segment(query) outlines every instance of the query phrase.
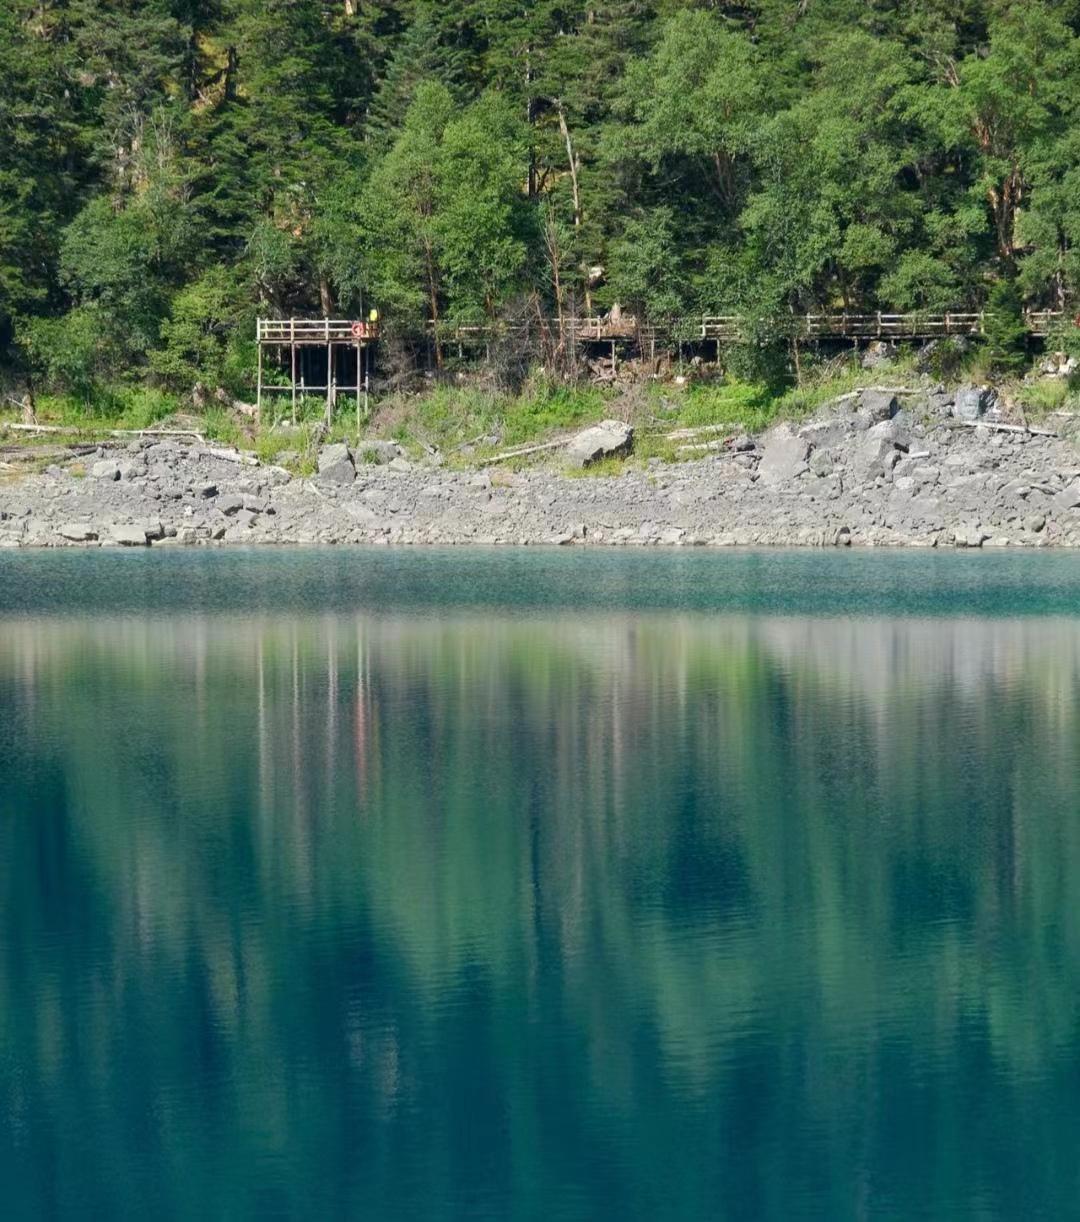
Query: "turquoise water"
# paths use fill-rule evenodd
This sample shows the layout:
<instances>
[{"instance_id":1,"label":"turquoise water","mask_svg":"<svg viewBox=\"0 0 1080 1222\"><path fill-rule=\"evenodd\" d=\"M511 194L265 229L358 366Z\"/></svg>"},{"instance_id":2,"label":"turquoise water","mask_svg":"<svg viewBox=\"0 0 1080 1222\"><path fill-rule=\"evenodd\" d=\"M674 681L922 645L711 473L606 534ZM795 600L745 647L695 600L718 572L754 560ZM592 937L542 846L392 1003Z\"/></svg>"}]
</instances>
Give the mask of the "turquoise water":
<instances>
[{"instance_id":1,"label":"turquoise water","mask_svg":"<svg viewBox=\"0 0 1080 1222\"><path fill-rule=\"evenodd\" d=\"M0 1188L4 1218L768 1219L1077 1217L1080 1183L1080 556L918 554L385 552L0 554Z\"/></svg>"}]
</instances>

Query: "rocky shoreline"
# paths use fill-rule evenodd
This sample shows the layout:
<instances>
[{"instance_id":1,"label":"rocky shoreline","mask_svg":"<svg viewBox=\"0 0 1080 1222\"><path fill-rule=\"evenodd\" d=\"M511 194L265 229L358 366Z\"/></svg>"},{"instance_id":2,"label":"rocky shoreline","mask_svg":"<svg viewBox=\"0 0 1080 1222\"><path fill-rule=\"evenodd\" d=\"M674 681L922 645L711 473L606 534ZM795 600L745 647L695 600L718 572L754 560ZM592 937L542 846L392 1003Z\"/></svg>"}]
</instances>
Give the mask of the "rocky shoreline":
<instances>
[{"instance_id":1,"label":"rocky shoreline","mask_svg":"<svg viewBox=\"0 0 1080 1222\"><path fill-rule=\"evenodd\" d=\"M304 544L486 544L778 546L1080 546L1080 454L1070 438L996 419L992 392L976 387L948 393L940 389L906 394L875 390L849 396L809 423L779 425L759 437L723 438L701 457L678 463L629 464L619 475L567 475L566 455L591 456L579 437L547 467L457 470L432 462L410 462L389 443L367 445L359 456L343 445L323 447L316 476L304 478L245 454L183 439L145 437L51 465L41 472L0 477L0 546L138 546Z\"/></svg>"}]
</instances>

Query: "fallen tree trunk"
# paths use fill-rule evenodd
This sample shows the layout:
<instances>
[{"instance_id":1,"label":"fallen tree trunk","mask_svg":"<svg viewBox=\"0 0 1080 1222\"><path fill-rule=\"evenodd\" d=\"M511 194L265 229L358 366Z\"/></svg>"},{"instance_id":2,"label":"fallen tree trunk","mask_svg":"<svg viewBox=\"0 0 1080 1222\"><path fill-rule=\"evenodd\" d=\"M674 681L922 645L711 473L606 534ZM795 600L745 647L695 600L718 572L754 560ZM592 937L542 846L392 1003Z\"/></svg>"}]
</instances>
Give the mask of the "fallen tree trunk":
<instances>
[{"instance_id":1,"label":"fallen tree trunk","mask_svg":"<svg viewBox=\"0 0 1080 1222\"><path fill-rule=\"evenodd\" d=\"M565 447L568 443L565 439L556 441L509 450L481 460L479 465L487 465L514 458Z\"/></svg>"},{"instance_id":2,"label":"fallen tree trunk","mask_svg":"<svg viewBox=\"0 0 1080 1222\"><path fill-rule=\"evenodd\" d=\"M982 420L970 421L954 420L946 423L946 427L955 428L985 428L1001 432L1021 433L1030 435L1056 438L1060 435L1052 430L1039 429L1024 425L1019 425Z\"/></svg>"},{"instance_id":3,"label":"fallen tree trunk","mask_svg":"<svg viewBox=\"0 0 1080 1222\"><path fill-rule=\"evenodd\" d=\"M728 441L725 439L701 443L685 444L677 447L677 453L718 451L727 448Z\"/></svg>"}]
</instances>

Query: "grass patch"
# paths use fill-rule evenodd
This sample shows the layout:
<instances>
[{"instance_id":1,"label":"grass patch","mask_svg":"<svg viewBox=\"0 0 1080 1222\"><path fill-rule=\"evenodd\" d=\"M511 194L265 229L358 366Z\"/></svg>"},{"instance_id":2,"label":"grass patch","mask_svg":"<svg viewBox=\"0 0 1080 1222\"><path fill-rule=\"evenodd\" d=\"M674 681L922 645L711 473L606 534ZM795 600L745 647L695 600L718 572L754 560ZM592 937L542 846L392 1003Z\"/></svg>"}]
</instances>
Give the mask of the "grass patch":
<instances>
[{"instance_id":1,"label":"grass patch","mask_svg":"<svg viewBox=\"0 0 1080 1222\"><path fill-rule=\"evenodd\" d=\"M175 397L157 389L143 386L119 386L102 390L90 403L72 396L54 395L40 396L36 403L37 418L41 423L86 429L89 433L115 429L129 429L134 430L150 428L177 411L180 405Z\"/></svg>"},{"instance_id":2,"label":"grass patch","mask_svg":"<svg viewBox=\"0 0 1080 1222\"><path fill-rule=\"evenodd\" d=\"M1039 420L1052 412L1068 408L1076 409L1080 404L1080 396L1065 378L1047 378L1028 383L1020 382L1004 388L1004 397L1018 406L1029 420Z\"/></svg>"}]
</instances>

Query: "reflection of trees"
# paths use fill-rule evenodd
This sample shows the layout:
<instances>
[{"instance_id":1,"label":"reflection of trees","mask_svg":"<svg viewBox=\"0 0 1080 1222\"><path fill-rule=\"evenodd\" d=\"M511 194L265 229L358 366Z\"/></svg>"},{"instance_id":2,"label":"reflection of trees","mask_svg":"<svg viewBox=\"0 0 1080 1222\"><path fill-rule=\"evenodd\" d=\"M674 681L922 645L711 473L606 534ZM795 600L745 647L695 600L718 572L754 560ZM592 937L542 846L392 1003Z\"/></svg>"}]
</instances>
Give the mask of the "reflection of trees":
<instances>
[{"instance_id":1,"label":"reflection of trees","mask_svg":"<svg viewBox=\"0 0 1080 1222\"><path fill-rule=\"evenodd\" d=\"M19 1132L90 1131L87 1149L150 1202L157 1173L194 1204L214 1185L237 1210L258 1206L237 1159L291 1184L337 1167L327 1200L400 1200L407 1168L416 1186L484 1181L527 1194L554 1171L570 1185L610 1168L612 1198L632 1211L650 1204L650 1173L695 1151L753 1194L762 1211L785 1209L799 1187L845 1185L849 1160L875 1166L896 1114L923 1118L928 1179L894 1189L911 1203L962 1189L933 1175L1011 1175L1011 1166L975 1167L973 1149L994 1149L1016 1121L976 1107L981 1071L1020 1083L1069 1069L1080 978L1080 826L1076 821L1078 627L1052 622L685 620L674 618L535 622L360 620L9 625L0 642L0 811L5 936L0 946L0 1081ZM1048 1108L1024 1117L1029 1148L1055 1149L1052 1085ZM838 1166L784 1161L809 1132ZM177 1175L183 1149L199 1146L198 1174ZM1053 1164L1035 1159L1025 1178L1037 1190ZM73 1169L71 1192L95 1179ZM764 1147L769 1167L746 1159Z\"/></svg>"}]
</instances>

